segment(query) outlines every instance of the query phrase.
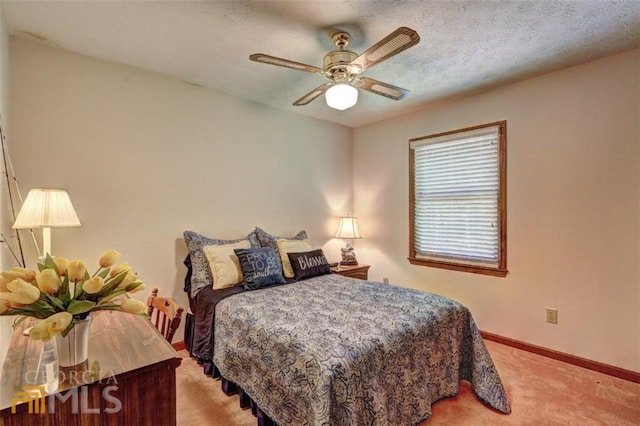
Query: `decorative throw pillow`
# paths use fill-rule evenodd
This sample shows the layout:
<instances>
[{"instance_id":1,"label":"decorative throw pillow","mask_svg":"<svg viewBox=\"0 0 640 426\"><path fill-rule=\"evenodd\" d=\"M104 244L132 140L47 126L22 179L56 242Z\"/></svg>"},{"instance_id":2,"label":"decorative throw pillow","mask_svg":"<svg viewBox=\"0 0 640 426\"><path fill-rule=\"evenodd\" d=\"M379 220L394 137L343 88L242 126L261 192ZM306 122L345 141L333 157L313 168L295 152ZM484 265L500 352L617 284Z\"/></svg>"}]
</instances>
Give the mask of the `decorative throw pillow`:
<instances>
[{"instance_id":1,"label":"decorative throw pillow","mask_svg":"<svg viewBox=\"0 0 640 426\"><path fill-rule=\"evenodd\" d=\"M215 290L233 286L239 284L243 281L243 275L239 260L233 249L246 249L250 248L250 244L248 240L244 240L236 243L220 245L211 245L202 247L208 261L213 277L213 289Z\"/></svg>"},{"instance_id":2,"label":"decorative throw pillow","mask_svg":"<svg viewBox=\"0 0 640 426\"><path fill-rule=\"evenodd\" d=\"M271 247L263 247L261 248L235 249L234 251L239 260L243 275L245 289L249 290L253 290L269 286L275 284L281 284L286 282L282 275L282 271L279 259L276 250Z\"/></svg>"},{"instance_id":3,"label":"decorative throw pillow","mask_svg":"<svg viewBox=\"0 0 640 426\"><path fill-rule=\"evenodd\" d=\"M306 231L304 230L299 231L295 236L291 237L280 237L273 235L258 227L256 227L254 232L259 242L261 247L272 247L277 249L277 240L281 239L296 240L303 240L308 238Z\"/></svg>"},{"instance_id":4,"label":"decorative throw pillow","mask_svg":"<svg viewBox=\"0 0 640 426\"><path fill-rule=\"evenodd\" d=\"M277 242L278 251L282 264L283 274L285 278L294 278L295 275L288 256L288 253L303 252L310 251L312 247L311 246L310 240L306 239L302 240L282 239L278 239Z\"/></svg>"},{"instance_id":5,"label":"decorative throw pillow","mask_svg":"<svg viewBox=\"0 0 640 426\"><path fill-rule=\"evenodd\" d=\"M224 239L212 238L207 237L192 231L185 231L183 234L185 242L189 251L189 255L192 269L191 282L191 297L195 297L198 292L203 288L213 286L213 277L206 257L202 248L209 245L220 245L233 243L244 240L248 240L252 247L261 247L254 230L244 238L229 240Z\"/></svg>"},{"instance_id":6,"label":"decorative throw pillow","mask_svg":"<svg viewBox=\"0 0 640 426\"><path fill-rule=\"evenodd\" d=\"M328 274L331 272L330 267L322 249L318 249L307 252L294 253L290 252L288 255L296 280L299 280L316 276Z\"/></svg>"}]
</instances>

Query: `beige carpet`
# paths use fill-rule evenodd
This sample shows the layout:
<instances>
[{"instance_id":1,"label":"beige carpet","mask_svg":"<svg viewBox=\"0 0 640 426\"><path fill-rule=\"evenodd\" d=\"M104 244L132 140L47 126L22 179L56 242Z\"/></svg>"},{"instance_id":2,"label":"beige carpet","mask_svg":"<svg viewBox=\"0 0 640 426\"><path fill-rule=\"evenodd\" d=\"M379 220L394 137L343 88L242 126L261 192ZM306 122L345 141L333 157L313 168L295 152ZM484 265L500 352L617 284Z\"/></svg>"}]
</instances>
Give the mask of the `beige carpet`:
<instances>
[{"instance_id":1,"label":"beige carpet","mask_svg":"<svg viewBox=\"0 0 640 426\"><path fill-rule=\"evenodd\" d=\"M462 382L459 395L439 401L432 406L432 417L419 426L452 425L508 425L581 426L602 425L613 426L640 425L640 385L489 341L485 341L505 386L512 410L511 415L504 415L482 404L466 382ZM256 426L256 420L249 410L240 410L237 395L229 398L220 390L220 381L204 376L201 367L182 350L183 361L177 372L177 413L178 425Z\"/></svg>"}]
</instances>

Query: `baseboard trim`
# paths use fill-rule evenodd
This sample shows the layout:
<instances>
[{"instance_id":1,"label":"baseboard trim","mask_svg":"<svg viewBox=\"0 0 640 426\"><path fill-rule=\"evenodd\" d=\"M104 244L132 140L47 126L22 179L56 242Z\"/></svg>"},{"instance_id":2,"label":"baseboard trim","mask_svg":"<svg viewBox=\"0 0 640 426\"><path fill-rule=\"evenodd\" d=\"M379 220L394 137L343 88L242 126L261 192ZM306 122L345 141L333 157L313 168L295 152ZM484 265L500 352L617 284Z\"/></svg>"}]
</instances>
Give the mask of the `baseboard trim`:
<instances>
[{"instance_id":1,"label":"baseboard trim","mask_svg":"<svg viewBox=\"0 0 640 426\"><path fill-rule=\"evenodd\" d=\"M177 351L185 349L185 345L184 341L180 341L178 342L172 343L173 348Z\"/></svg>"},{"instance_id":2,"label":"baseboard trim","mask_svg":"<svg viewBox=\"0 0 640 426\"><path fill-rule=\"evenodd\" d=\"M591 370L640 384L640 373L634 371L628 370L591 360L560 352L524 342L487 332L481 331L481 334L484 339L492 341L550 358Z\"/></svg>"}]
</instances>

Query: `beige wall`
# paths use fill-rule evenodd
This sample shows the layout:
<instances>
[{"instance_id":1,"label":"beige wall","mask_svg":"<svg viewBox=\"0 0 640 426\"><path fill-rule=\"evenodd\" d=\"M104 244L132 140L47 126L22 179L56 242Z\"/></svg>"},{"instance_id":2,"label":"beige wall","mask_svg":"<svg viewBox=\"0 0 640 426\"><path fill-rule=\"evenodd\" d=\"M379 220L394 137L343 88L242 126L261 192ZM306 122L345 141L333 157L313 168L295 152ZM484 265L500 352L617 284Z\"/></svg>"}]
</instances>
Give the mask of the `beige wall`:
<instances>
[{"instance_id":1,"label":"beige wall","mask_svg":"<svg viewBox=\"0 0 640 426\"><path fill-rule=\"evenodd\" d=\"M2 131L8 133L9 99L10 75L9 50L9 37L2 7L4 7L0 1L0 116L2 120ZM0 360L4 359L4 356L7 348L5 343L9 341L12 333L11 324L14 318L10 317L0 317ZM6 236L9 228L7 214L7 200L6 183L3 178L0 182L0 228ZM9 265L10 256L6 247L1 247L0 260L0 270L4 270L6 265Z\"/></svg>"},{"instance_id":2,"label":"beige wall","mask_svg":"<svg viewBox=\"0 0 640 426\"><path fill-rule=\"evenodd\" d=\"M8 143L9 129L9 125L10 71L9 38L3 10L3 5L0 1L0 122ZM8 214L7 188L6 181L2 178L0 189L0 228L5 235L10 232ZM11 257L5 247L0 254L0 271L10 261ZM0 162L2 156L0 151ZM4 165L1 169L4 170Z\"/></svg>"},{"instance_id":3,"label":"beige wall","mask_svg":"<svg viewBox=\"0 0 640 426\"><path fill-rule=\"evenodd\" d=\"M280 235L289 235L306 228L314 244L337 252L341 242L331 238L337 224L336 216L351 210L351 129L285 112L133 68L105 62L12 38L12 124L14 165L24 191L34 187L56 187L68 190L82 224L82 228L58 228L52 230L52 254L94 262L106 248L116 247L150 287L155 287L187 304L182 289L185 270L182 261L187 253L182 236L183 230L193 230L212 237L235 238L244 236L257 225Z\"/></svg>"},{"instance_id":4,"label":"beige wall","mask_svg":"<svg viewBox=\"0 0 640 426\"><path fill-rule=\"evenodd\" d=\"M354 130L354 210L358 215L364 237L356 246L360 260L373 264L371 275L375 280L389 277L392 283L426 290L450 296L468 306L482 330L624 368L640 372L640 304L639 227L640 209L639 54L637 50L508 86L472 97L442 103L414 113ZM508 277L500 278L415 266L408 264L408 138L504 119L508 121L507 155L508 161ZM558 308L559 325L545 323L545 307Z\"/></svg>"},{"instance_id":5,"label":"beige wall","mask_svg":"<svg viewBox=\"0 0 640 426\"><path fill-rule=\"evenodd\" d=\"M247 233L255 224L284 235L306 227L317 245L324 245L331 255L342 243L330 238L335 228L335 215L351 212L351 185L353 172L354 211L359 217L364 238L356 243L359 260L373 264L370 277L448 295L468 305L483 330L640 372L640 228L639 79L637 50L463 99L437 104L421 111L353 130L274 109L142 71L12 39L12 156L23 191L40 185L68 189L84 227L53 230L53 253L92 260L108 247L117 247L148 284L183 301L181 260L186 253L180 234L187 228L212 236L233 237ZM510 275L503 279L408 265L408 138L503 119L508 120L508 242ZM559 309L559 325L544 323L544 307Z\"/></svg>"}]
</instances>

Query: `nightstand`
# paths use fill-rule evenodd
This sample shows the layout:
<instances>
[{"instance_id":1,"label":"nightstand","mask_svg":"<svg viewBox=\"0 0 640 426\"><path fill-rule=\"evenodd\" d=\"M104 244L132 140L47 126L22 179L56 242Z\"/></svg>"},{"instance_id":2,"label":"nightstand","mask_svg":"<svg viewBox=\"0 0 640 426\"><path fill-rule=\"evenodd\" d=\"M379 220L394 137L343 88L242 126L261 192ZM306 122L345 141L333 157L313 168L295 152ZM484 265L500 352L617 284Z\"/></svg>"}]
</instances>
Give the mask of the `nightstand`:
<instances>
[{"instance_id":1,"label":"nightstand","mask_svg":"<svg viewBox=\"0 0 640 426\"><path fill-rule=\"evenodd\" d=\"M364 280L368 280L368 271L371 265L361 264L355 265L340 265L331 267L331 272L339 274L345 276Z\"/></svg>"}]
</instances>

